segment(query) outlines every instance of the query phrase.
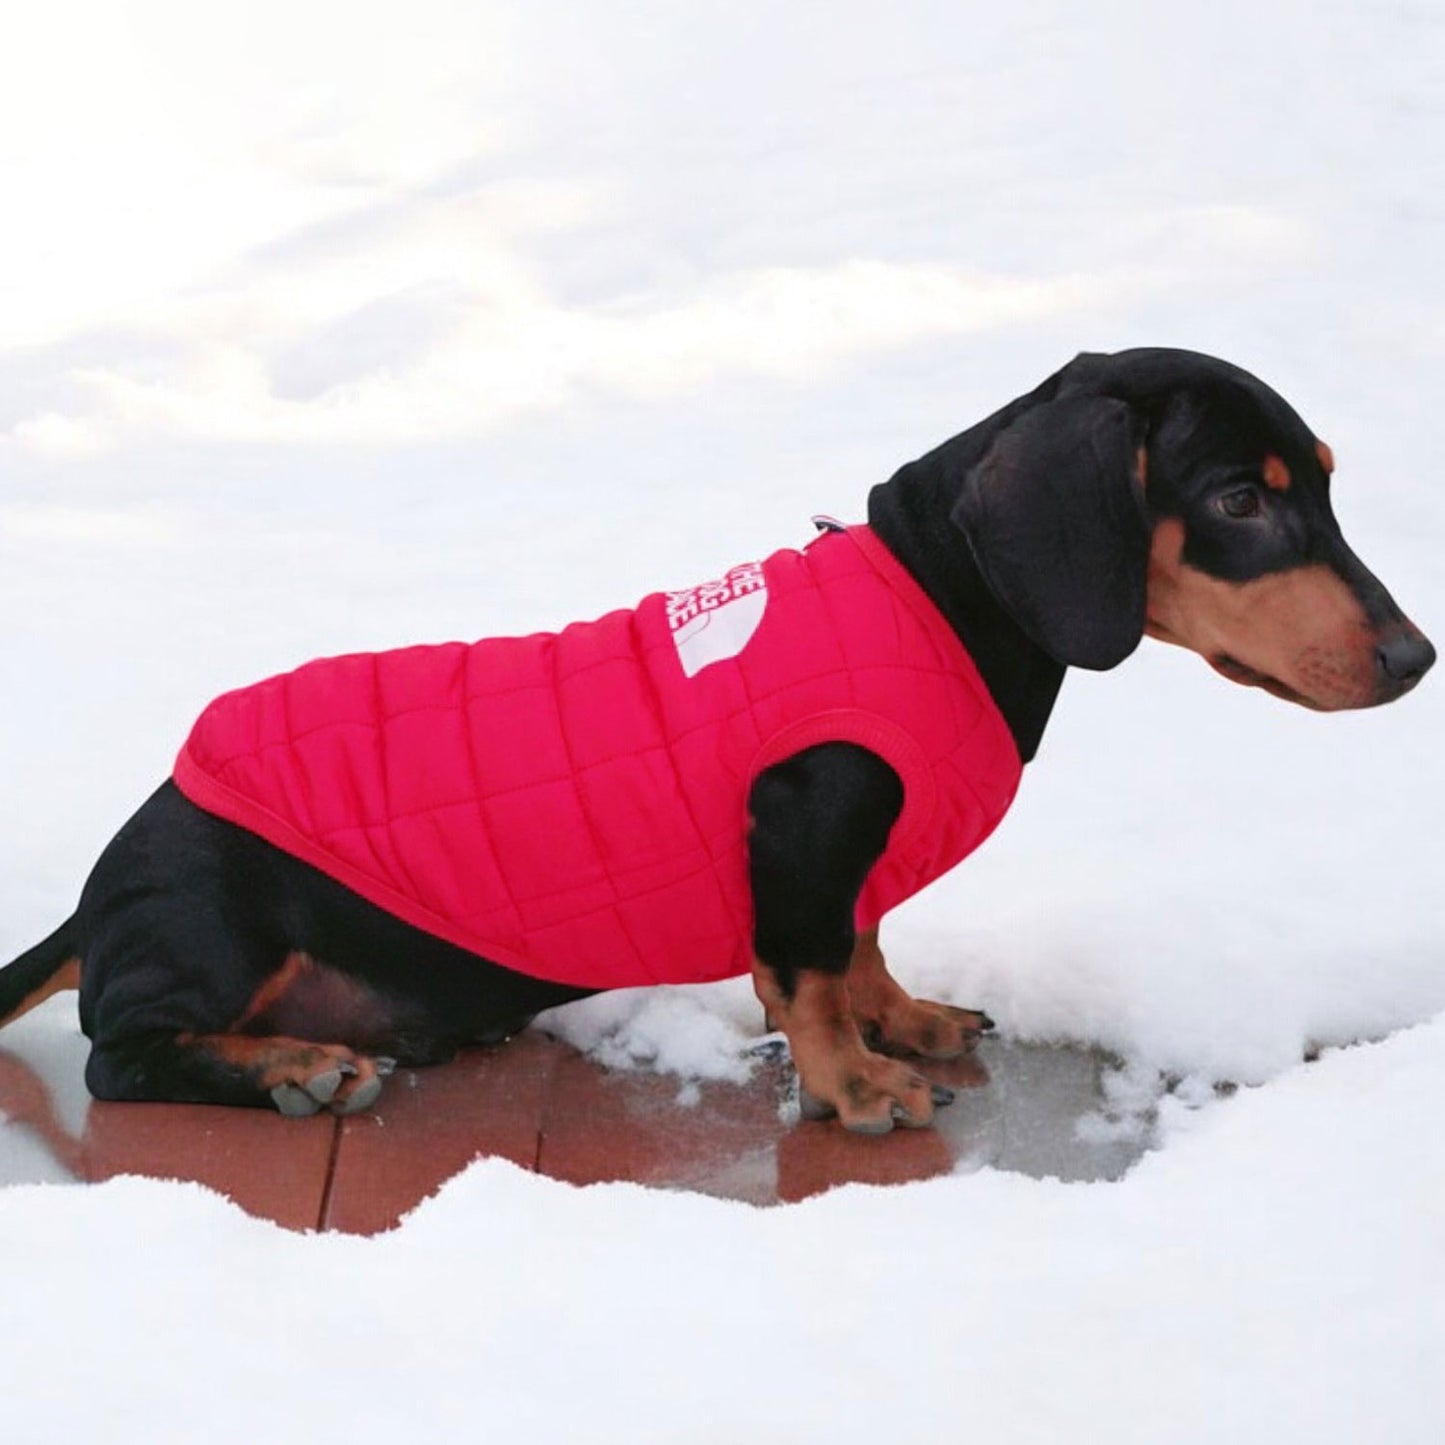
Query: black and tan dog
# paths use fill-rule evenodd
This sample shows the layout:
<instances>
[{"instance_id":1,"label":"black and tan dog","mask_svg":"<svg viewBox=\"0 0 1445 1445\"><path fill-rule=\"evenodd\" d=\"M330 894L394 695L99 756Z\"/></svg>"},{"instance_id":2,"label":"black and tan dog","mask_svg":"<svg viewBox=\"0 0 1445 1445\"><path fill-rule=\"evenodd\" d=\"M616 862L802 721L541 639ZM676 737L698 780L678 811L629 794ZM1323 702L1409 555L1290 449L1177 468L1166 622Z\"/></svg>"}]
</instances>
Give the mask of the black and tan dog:
<instances>
[{"instance_id":1,"label":"black and tan dog","mask_svg":"<svg viewBox=\"0 0 1445 1445\"><path fill-rule=\"evenodd\" d=\"M972 656L1025 761L1034 756L1066 667L1113 668L1148 634L1197 652L1226 677L1319 710L1356 709L1398 699L1432 666L1434 650L1347 546L1330 508L1331 453L1281 398L1243 370L1191 352L1152 349L1079 357L1038 388L899 472L869 496L869 525L918 583ZM400 920L256 836L198 809L168 781L125 826L95 866L74 918L0 973L0 1022L60 989L79 987L82 1024L93 1042L86 1082L100 1098L274 1105L289 1113L367 1108L393 1061L436 1062L466 1043L499 1041L540 1011L584 992L505 969ZM851 743L822 743L766 767L751 787L749 853L756 991L789 1040L806 1093L856 1131L928 1123L940 1095L899 1056L952 1057L991 1024L983 1014L910 999L886 972L875 932L855 935L854 903L904 804L898 775L876 755Z\"/></svg>"}]
</instances>

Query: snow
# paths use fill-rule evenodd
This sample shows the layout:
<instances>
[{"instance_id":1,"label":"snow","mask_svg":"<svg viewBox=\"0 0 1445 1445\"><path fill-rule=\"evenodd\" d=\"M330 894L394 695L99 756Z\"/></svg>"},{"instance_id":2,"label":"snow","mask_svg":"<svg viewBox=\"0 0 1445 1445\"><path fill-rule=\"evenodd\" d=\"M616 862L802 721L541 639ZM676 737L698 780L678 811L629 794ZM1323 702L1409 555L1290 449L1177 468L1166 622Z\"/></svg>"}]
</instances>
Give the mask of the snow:
<instances>
[{"instance_id":1,"label":"snow","mask_svg":"<svg viewBox=\"0 0 1445 1445\"><path fill-rule=\"evenodd\" d=\"M996 1172L887 1190L856 1186L776 1211L619 1185L573 1189L492 1160L475 1165L388 1236L296 1236L249 1219L198 1187L128 1179L86 1189L28 1185L5 1197L2 1399L8 1437L240 1441L363 1428L377 1437L456 1438L497 1430L519 1439L655 1442L874 1438L884 1428L1013 1442L1071 1438L1131 1442L1438 1440L1445 1385L1439 1357L1445 1310L1437 1283L1445 1146L1435 1120L1445 1074L1445 1024L1433 1023L1372 1046L1335 1053L1195 1118L1195 1126L1113 1186L1065 1185Z\"/></svg>"},{"instance_id":2,"label":"snow","mask_svg":"<svg viewBox=\"0 0 1445 1445\"><path fill-rule=\"evenodd\" d=\"M164 772L197 707L219 690L326 652L545 627L705 578L806 536L812 511L859 518L868 486L1085 350L1172 343L1226 355L1279 386L1337 453L1336 507L1352 543L1438 644L1445 631L1441 254L1443 17L1409 0L1153 7L1140 0L815 5L413 1L405 24L360 5L259 3L225 14L154 0L114 7L69 0L16 17L0 65L0 687L1 955L16 953L65 915L98 848ZM931 1428L1001 1440L1438 1441L1445 1432L1440 1295L1445 892L1440 889L1442 682L1372 713L1322 718L1223 683L1196 659L1152 644L1111 675L1072 675L1016 808L982 853L889 921L889 960L916 992L986 1007L1010 1037L1097 1043L1122 1057L1103 1131L1160 1104L1163 1146L1117 1185L1064 1186L989 1171L886 1191L857 1188L771 1212L613 1185L578 1191L484 1161L378 1241L286 1236L193 1187L132 1180L0 1193L0 1426L7 1440L296 1437L345 1428L629 1441L848 1438ZM698 1078L741 1076L763 1023L745 984L588 1000L550 1022L613 1065Z\"/></svg>"}]
</instances>

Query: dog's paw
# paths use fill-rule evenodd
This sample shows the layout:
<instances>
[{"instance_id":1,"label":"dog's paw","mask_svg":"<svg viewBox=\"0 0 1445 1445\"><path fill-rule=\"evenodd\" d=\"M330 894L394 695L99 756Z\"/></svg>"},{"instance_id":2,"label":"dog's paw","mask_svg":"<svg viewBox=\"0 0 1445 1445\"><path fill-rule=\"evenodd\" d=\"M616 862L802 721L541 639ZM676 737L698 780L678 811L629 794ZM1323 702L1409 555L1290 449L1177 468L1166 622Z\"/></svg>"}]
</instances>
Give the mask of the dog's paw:
<instances>
[{"instance_id":1,"label":"dog's paw","mask_svg":"<svg viewBox=\"0 0 1445 1445\"><path fill-rule=\"evenodd\" d=\"M820 1121L838 1117L839 1111L831 1102L808 1091L800 1082L798 1093L799 1112L802 1119L809 1121ZM844 1124L854 1132L878 1134L890 1132L895 1123L912 1123L907 1117L902 1104L896 1101L891 1103L888 1119L870 1118L865 1121ZM956 1096L953 1088L934 1082L929 1085L931 1101L935 1109L951 1103Z\"/></svg>"},{"instance_id":2,"label":"dog's paw","mask_svg":"<svg viewBox=\"0 0 1445 1445\"><path fill-rule=\"evenodd\" d=\"M987 1014L930 1001L907 998L893 1004L882 1018L866 1020L862 1026L863 1037L871 1049L890 1055L913 1055L930 1059L950 1059L959 1057L973 1049L982 1035L995 1029L994 1022Z\"/></svg>"},{"instance_id":3,"label":"dog's paw","mask_svg":"<svg viewBox=\"0 0 1445 1445\"><path fill-rule=\"evenodd\" d=\"M339 1072L331 1071L303 1084L284 1083L274 1086L270 1091L270 1095L280 1113L289 1117L307 1117L320 1111L330 1100L340 1082Z\"/></svg>"},{"instance_id":4,"label":"dog's paw","mask_svg":"<svg viewBox=\"0 0 1445 1445\"><path fill-rule=\"evenodd\" d=\"M395 1060L384 1057L369 1059L358 1059L360 1065L371 1064L371 1071L367 1073L358 1072L357 1076L343 1084L343 1088L328 1106L332 1113L343 1116L363 1112L374 1104L382 1091L384 1079L395 1070Z\"/></svg>"},{"instance_id":5,"label":"dog's paw","mask_svg":"<svg viewBox=\"0 0 1445 1445\"><path fill-rule=\"evenodd\" d=\"M820 1120L837 1116L841 1124L851 1132L874 1135L888 1134L896 1125L916 1128L931 1125L935 1108L952 1102L955 1092L945 1085L933 1083L915 1071L889 1059L865 1051L860 1057L850 1056L827 1080L799 1081L799 1110L804 1120Z\"/></svg>"},{"instance_id":6,"label":"dog's paw","mask_svg":"<svg viewBox=\"0 0 1445 1445\"><path fill-rule=\"evenodd\" d=\"M274 1049L266 1062L268 1093L277 1110L288 1117L309 1117L324 1109L341 1116L359 1113L371 1107L380 1095L385 1077L395 1070L394 1059L362 1056L336 1045L305 1045L288 1050L283 1047Z\"/></svg>"}]
</instances>

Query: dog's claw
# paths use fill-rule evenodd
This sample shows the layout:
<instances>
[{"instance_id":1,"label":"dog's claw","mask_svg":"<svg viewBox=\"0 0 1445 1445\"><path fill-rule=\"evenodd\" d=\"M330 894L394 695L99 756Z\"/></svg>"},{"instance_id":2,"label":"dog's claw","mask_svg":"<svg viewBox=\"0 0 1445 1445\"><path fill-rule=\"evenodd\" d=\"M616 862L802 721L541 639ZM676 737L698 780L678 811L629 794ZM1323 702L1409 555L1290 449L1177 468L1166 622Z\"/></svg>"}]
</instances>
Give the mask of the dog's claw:
<instances>
[{"instance_id":1,"label":"dog's claw","mask_svg":"<svg viewBox=\"0 0 1445 1445\"><path fill-rule=\"evenodd\" d=\"M330 1103L335 1096L342 1083L344 1066L338 1066L313 1076L304 1085L304 1091L320 1104L324 1105Z\"/></svg>"},{"instance_id":2,"label":"dog's claw","mask_svg":"<svg viewBox=\"0 0 1445 1445\"><path fill-rule=\"evenodd\" d=\"M381 1075L377 1075L366 1080L348 1095L331 1106L331 1112L340 1116L355 1114L368 1109L376 1100L382 1091L383 1083Z\"/></svg>"},{"instance_id":3,"label":"dog's claw","mask_svg":"<svg viewBox=\"0 0 1445 1445\"><path fill-rule=\"evenodd\" d=\"M290 1083L283 1083L275 1087L269 1092L280 1114L290 1117L306 1117L316 1114L322 1106L322 1102L304 1088Z\"/></svg>"},{"instance_id":4,"label":"dog's claw","mask_svg":"<svg viewBox=\"0 0 1445 1445\"><path fill-rule=\"evenodd\" d=\"M837 1111L831 1103L813 1094L799 1083L799 1102L801 1118L810 1121L819 1121L833 1117Z\"/></svg>"},{"instance_id":5,"label":"dog's claw","mask_svg":"<svg viewBox=\"0 0 1445 1445\"><path fill-rule=\"evenodd\" d=\"M397 1068L397 1059L387 1056L380 1056L373 1060L374 1065L377 1076L383 1078L391 1076Z\"/></svg>"},{"instance_id":6,"label":"dog's claw","mask_svg":"<svg viewBox=\"0 0 1445 1445\"><path fill-rule=\"evenodd\" d=\"M919 1118L909 1113L905 1107L895 1102L891 1108L891 1122L902 1127L912 1129L929 1127L932 1122L932 1116L925 1118Z\"/></svg>"},{"instance_id":7,"label":"dog's claw","mask_svg":"<svg viewBox=\"0 0 1445 1445\"><path fill-rule=\"evenodd\" d=\"M955 1091L948 1086L936 1083L930 1084L932 1101L935 1106L944 1106L953 1102L956 1096Z\"/></svg>"}]
</instances>

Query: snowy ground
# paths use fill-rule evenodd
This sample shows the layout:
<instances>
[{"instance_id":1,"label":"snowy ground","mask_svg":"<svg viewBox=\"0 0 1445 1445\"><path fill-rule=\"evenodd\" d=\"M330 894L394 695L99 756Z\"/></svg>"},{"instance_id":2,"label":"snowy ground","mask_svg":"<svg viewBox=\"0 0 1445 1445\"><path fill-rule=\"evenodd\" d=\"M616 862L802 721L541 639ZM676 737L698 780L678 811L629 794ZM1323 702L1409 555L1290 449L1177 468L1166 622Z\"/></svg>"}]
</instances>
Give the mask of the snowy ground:
<instances>
[{"instance_id":1,"label":"snowy ground","mask_svg":"<svg viewBox=\"0 0 1445 1445\"><path fill-rule=\"evenodd\" d=\"M163 773L196 708L217 691L326 651L553 626L805 538L812 510L859 518L869 485L1086 349L1174 343L1229 356L1276 384L1335 449L1346 534L1438 644L1445 629L1441 290L1445 21L1427 4L933 4L520 3L409 4L405 15L327 4L209 8L56 4L15 23L0 61L0 758L0 954L15 953L66 914L95 851ZM0 1430L8 1441L293 1438L352 1428L606 1441L861 1438L931 1427L1000 1440L1437 1442L1445 1432L1441 1130L1445 896L1438 884L1444 683L1373 714L1319 718L1224 684L1195 659L1150 645L1114 675L1071 677L1017 807L986 850L895 919L891 957L916 989L985 1005L1012 1035L1103 1043L1153 1075L1264 1085L1167 1123L1165 1145L1120 1185L1066 1187L995 1174L834 1196L772 1213L615 1186L576 1191L483 1163L380 1241L290 1238L191 1188L143 1182L0 1195ZM689 1073L725 1073L761 1020L741 987L588 1004L560 1022L579 1042ZM1310 1050L1395 1035L1298 1067Z\"/></svg>"}]
</instances>

